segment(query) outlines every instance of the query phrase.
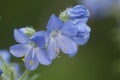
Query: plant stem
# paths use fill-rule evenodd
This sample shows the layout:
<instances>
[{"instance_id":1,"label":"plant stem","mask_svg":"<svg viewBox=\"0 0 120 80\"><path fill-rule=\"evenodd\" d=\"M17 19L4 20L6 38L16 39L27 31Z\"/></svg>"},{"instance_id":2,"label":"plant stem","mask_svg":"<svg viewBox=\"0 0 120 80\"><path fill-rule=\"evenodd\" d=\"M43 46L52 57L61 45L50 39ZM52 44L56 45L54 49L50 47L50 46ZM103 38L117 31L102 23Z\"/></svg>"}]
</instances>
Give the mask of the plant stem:
<instances>
[{"instance_id":1,"label":"plant stem","mask_svg":"<svg viewBox=\"0 0 120 80\"><path fill-rule=\"evenodd\" d=\"M29 75L30 71L31 70L26 69L22 76L21 76L19 80L23 80Z\"/></svg>"},{"instance_id":2,"label":"plant stem","mask_svg":"<svg viewBox=\"0 0 120 80\"><path fill-rule=\"evenodd\" d=\"M14 73L14 69L12 67L11 76L11 80L15 80Z\"/></svg>"},{"instance_id":3,"label":"plant stem","mask_svg":"<svg viewBox=\"0 0 120 80\"><path fill-rule=\"evenodd\" d=\"M1 55L0 54L0 58L3 64L4 64L4 68L5 72L4 73L9 75L10 76L9 79L11 80L15 80L14 73L14 69L13 68L11 69L5 61Z\"/></svg>"}]
</instances>

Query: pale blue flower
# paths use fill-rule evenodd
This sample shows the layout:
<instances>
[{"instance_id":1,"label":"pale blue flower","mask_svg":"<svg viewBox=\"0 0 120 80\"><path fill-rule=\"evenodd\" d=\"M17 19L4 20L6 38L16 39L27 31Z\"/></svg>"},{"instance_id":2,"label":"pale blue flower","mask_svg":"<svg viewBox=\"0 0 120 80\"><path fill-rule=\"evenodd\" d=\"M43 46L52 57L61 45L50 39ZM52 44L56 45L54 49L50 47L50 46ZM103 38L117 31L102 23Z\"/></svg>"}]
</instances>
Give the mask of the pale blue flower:
<instances>
[{"instance_id":1,"label":"pale blue flower","mask_svg":"<svg viewBox=\"0 0 120 80\"><path fill-rule=\"evenodd\" d=\"M73 38L76 42L76 43L80 45L85 45L83 44L87 43L88 40L90 36L90 32L91 30L89 26L87 24L83 23L77 23L79 24L75 24L74 27L78 28L77 35L74 37Z\"/></svg>"},{"instance_id":2,"label":"pale blue flower","mask_svg":"<svg viewBox=\"0 0 120 80\"><path fill-rule=\"evenodd\" d=\"M88 40L90 36L90 31L91 31L89 26L87 24L88 19L90 16L90 14L87 8L81 5L78 5L67 9L66 11L69 16L68 20L67 21L71 22L73 24L74 28L77 28L77 33L74 37L73 35L73 41L74 39L76 43L80 45L84 45Z\"/></svg>"},{"instance_id":3,"label":"pale blue flower","mask_svg":"<svg viewBox=\"0 0 120 80\"><path fill-rule=\"evenodd\" d=\"M0 54L6 63L9 63L10 61L11 56L9 52L6 50L2 49L1 51L0 49ZM1 68L3 64L0 60L0 67ZM4 72L0 69L0 74L0 75Z\"/></svg>"},{"instance_id":4,"label":"pale blue flower","mask_svg":"<svg viewBox=\"0 0 120 80\"><path fill-rule=\"evenodd\" d=\"M76 23L82 22L83 23L84 22L85 24L90 16L90 14L87 8L81 5L77 5L73 7L67 9L67 13L69 16L69 20L73 21L74 25Z\"/></svg>"},{"instance_id":5,"label":"pale blue flower","mask_svg":"<svg viewBox=\"0 0 120 80\"><path fill-rule=\"evenodd\" d=\"M24 63L26 67L27 68L31 70L34 70L38 67L39 63L45 65L49 65L51 62L51 60L49 60L46 54L42 49L42 46L43 48L45 42L44 37L40 36L35 36L34 38L34 35L30 37L29 37L24 33L20 30L22 29L15 29L14 32L14 37L17 42L21 44L17 44L10 47L10 52L16 57L24 57Z\"/></svg>"},{"instance_id":6,"label":"pale blue flower","mask_svg":"<svg viewBox=\"0 0 120 80\"><path fill-rule=\"evenodd\" d=\"M69 22L62 23L62 22L59 18L54 15L52 15L49 20L47 26L47 31L41 31L36 33L36 35L44 35L46 39L47 45L46 43L47 50L47 54L51 60L55 59L58 55L60 51L60 50L64 53L70 55L75 54L77 51L77 45L76 43L71 37L76 35L77 31L76 28L74 28L73 24Z\"/></svg>"}]
</instances>

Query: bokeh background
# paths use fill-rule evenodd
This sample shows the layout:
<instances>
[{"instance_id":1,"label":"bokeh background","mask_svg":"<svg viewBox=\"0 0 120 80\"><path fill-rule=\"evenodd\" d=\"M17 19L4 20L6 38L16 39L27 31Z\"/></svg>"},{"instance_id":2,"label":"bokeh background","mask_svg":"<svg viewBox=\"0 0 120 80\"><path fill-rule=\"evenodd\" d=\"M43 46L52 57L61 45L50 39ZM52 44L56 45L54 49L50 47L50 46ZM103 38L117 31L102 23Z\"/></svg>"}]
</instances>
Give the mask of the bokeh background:
<instances>
[{"instance_id":1,"label":"bokeh background","mask_svg":"<svg viewBox=\"0 0 120 80\"><path fill-rule=\"evenodd\" d=\"M51 14L55 14L58 16L60 12L64 10L68 7L74 6L78 4L81 4L85 6L90 10L91 16L87 24L91 27L91 36L87 44L83 46L80 46L79 49L78 53L73 58L69 58L68 56L61 53L59 57L53 61L51 65L50 66L46 66L40 65L38 69L34 71L31 72L30 76L33 76L34 74L38 74L40 75L38 79L36 80L120 80L120 0L78 0L80 1L74 0L0 0L0 49L9 49L10 46L16 43L13 37L13 32L14 28L26 27L27 26L32 26L37 30L41 30L46 29L46 25L49 18ZM12 56L11 62L20 63L20 64L22 68L21 73L25 68L21 59L22 58L16 58Z\"/></svg>"}]
</instances>

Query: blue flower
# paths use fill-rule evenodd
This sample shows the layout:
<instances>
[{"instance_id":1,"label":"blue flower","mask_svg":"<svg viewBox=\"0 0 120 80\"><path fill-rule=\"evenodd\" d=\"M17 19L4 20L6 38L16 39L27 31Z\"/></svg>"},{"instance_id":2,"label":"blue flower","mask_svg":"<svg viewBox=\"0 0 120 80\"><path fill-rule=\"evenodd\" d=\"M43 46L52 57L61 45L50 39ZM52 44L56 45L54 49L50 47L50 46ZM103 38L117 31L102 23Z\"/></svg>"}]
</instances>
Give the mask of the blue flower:
<instances>
[{"instance_id":1,"label":"blue flower","mask_svg":"<svg viewBox=\"0 0 120 80\"><path fill-rule=\"evenodd\" d=\"M81 5L76 5L76 6L68 8L62 12L60 13L59 18L64 22L69 21L67 20L71 20L74 24L81 22L82 24L83 22L86 23L87 22L89 17L90 17L90 14L87 8Z\"/></svg>"},{"instance_id":2,"label":"blue flower","mask_svg":"<svg viewBox=\"0 0 120 80\"><path fill-rule=\"evenodd\" d=\"M76 35L72 37L75 42L80 45L84 45L88 40L90 36L90 31L91 31L89 26L87 24L88 19L90 16L90 14L87 8L81 5L79 5L66 9L67 14L66 12L67 15L66 16L69 15L69 18L65 21L69 21L68 22L73 24L74 28L77 28L77 34ZM65 16L62 17L64 19ZM62 15L61 16L64 14L62 12Z\"/></svg>"},{"instance_id":3,"label":"blue flower","mask_svg":"<svg viewBox=\"0 0 120 80\"><path fill-rule=\"evenodd\" d=\"M14 37L17 42L21 44L17 44L10 47L10 52L16 57L24 57L24 63L27 68L31 70L34 70L38 67L39 63L45 65L49 65L51 62L50 58L49 60L46 54L42 49L44 45L45 42L44 37L40 36L34 36L34 35L30 37L28 37L25 33L20 30L22 29L15 29L14 32Z\"/></svg>"},{"instance_id":4,"label":"blue flower","mask_svg":"<svg viewBox=\"0 0 120 80\"><path fill-rule=\"evenodd\" d=\"M89 26L87 24L83 23L79 23L74 25L77 29L78 27L77 35L73 37L73 40L75 40L77 44L81 45L85 45L83 44L87 43L88 40L90 36L90 32L91 30Z\"/></svg>"},{"instance_id":5,"label":"blue flower","mask_svg":"<svg viewBox=\"0 0 120 80\"><path fill-rule=\"evenodd\" d=\"M11 56L9 52L8 51L3 49L4 50L0 50L0 54L6 63L9 63L10 61ZM1 67L3 64L0 60L0 67L1 69ZM0 75L4 72L0 69Z\"/></svg>"},{"instance_id":6,"label":"blue flower","mask_svg":"<svg viewBox=\"0 0 120 80\"><path fill-rule=\"evenodd\" d=\"M71 8L68 8L67 12L71 19L73 19L80 18L78 19L83 18L87 18L91 15L90 14L87 8L81 5L78 5Z\"/></svg>"},{"instance_id":7,"label":"blue flower","mask_svg":"<svg viewBox=\"0 0 120 80\"><path fill-rule=\"evenodd\" d=\"M69 22L62 23L62 21L57 17L53 14L50 18L47 25L47 31L42 31L35 33L38 35L43 35L45 36L47 45L46 44L47 48L47 54L51 60L55 59L59 53L60 51L60 50L64 53L70 55L75 54L77 51L77 45L75 41L74 40L73 41L71 37L76 35L77 31L76 28L74 28L73 24Z\"/></svg>"},{"instance_id":8,"label":"blue flower","mask_svg":"<svg viewBox=\"0 0 120 80\"><path fill-rule=\"evenodd\" d=\"M68 8L67 11L68 16L69 14L69 20L71 20L75 23L74 24L79 22L83 22L86 23L88 19L89 16L90 18L90 14L87 8L81 5L78 5L71 8Z\"/></svg>"}]
</instances>

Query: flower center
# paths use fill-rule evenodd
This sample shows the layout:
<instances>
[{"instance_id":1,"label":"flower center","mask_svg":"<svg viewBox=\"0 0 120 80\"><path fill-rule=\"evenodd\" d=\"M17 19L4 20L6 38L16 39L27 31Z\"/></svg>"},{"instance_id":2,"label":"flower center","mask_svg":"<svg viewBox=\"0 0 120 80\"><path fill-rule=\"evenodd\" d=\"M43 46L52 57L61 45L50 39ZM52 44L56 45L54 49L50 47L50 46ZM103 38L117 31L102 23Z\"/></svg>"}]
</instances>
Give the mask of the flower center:
<instances>
[{"instance_id":1,"label":"flower center","mask_svg":"<svg viewBox=\"0 0 120 80\"><path fill-rule=\"evenodd\" d=\"M50 35L51 37L55 37L59 35L60 33L60 31L59 30L55 30L53 31L52 31Z\"/></svg>"},{"instance_id":2,"label":"flower center","mask_svg":"<svg viewBox=\"0 0 120 80\"><path fill-rule=\"evenodd\" d=\"M29 64L32 65L34 64L33 60L30 60Z\"/></svg>"},{"instance_id":3,"label":"flower center","mask_svg":"<svg viewBox=\"0 0 120 80\"><path fill-rule=\"evenodd\" d=\"M34 43L36 42L31 42L29 43L32 47L33 45L35 49L36 48L39 47Z\"/></svg>"}]
</instances>

